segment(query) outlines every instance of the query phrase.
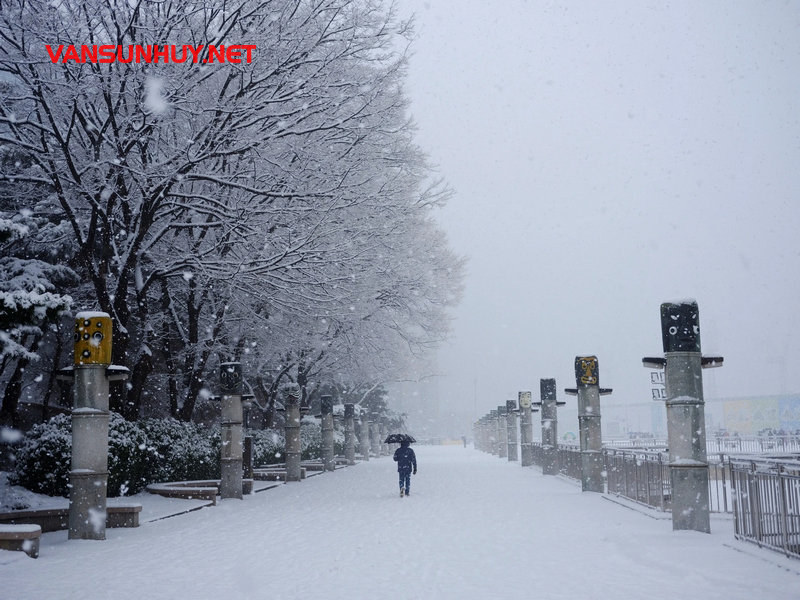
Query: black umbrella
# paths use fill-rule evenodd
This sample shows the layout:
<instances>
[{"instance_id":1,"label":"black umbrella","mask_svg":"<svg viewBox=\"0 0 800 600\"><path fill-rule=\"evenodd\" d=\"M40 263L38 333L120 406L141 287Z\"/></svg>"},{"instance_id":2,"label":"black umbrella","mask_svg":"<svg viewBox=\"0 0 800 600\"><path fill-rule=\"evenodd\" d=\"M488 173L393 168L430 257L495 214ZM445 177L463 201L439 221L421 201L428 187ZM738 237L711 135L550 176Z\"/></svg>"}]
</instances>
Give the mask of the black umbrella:
<instances>
[{"instance_id":1,"label":"black umbrella","mask_svg":"<svg viewBox=\"0 0 800 600\"><path fill-rule=\"evenodd\" d=\"M395 433L389 435L384 442L389 444L406 442L411 443L416 443L416 440L411 436L407 434L401 433Z\"/></svg>"}]
</instances>

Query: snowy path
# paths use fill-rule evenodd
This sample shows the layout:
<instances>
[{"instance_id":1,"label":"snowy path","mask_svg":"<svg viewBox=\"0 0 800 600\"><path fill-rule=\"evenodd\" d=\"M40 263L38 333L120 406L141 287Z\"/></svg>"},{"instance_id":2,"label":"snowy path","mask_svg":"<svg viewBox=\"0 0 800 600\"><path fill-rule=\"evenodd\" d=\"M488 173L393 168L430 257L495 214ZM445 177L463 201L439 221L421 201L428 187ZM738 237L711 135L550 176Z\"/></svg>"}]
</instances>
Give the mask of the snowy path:
<instances>
[{"instance_id":1,"label":"snowy path","mask_svg":"<svg viewBox=\"0 0 800 600\"><path fill-rule=\"evenodd\" d=\"M800 598L800 563L791 571L722 544L734 544L731 522L712 521L713 533L672 532L669 520L655 520L591 494L581 494L580 486L462 447L416 447L420 473L412 479L412 497L399 499L392 458L383 458L257 494L240 502L231 500L190 514L146 524L136 530L109 530L106 542L67 541L65 532L44 535L40 559L32 560L20 553L0 552L0 598L95 599L244 599L297 600L534 599L744 599L761 598L773 600Z\"/></svg>"}]
</instances>

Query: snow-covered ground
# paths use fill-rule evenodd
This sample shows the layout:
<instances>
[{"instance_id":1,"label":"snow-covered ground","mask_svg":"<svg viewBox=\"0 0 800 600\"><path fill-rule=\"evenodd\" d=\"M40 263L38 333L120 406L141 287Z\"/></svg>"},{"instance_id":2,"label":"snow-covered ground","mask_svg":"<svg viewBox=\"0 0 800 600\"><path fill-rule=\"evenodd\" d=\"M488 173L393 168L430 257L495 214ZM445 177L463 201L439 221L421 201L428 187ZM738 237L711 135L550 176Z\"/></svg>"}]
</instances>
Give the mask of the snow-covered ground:
<instances>
[{"instance_id":1,"label":"snow-covered ground","mask_svg":"<svg viewBox=\"0 0 800 600\"><path fill-rule=\"evenodd\" d=\"M401 599L633 599L800 599L800 563L733 539L731 520L714 518L712 535L672 531L669 519L655 519L590 493L581 493L579 485L462 447L415 446L420 470L412 479L411 497L399 498L394 462L387 457L319 476L168 519L144 523L137 529L107 530L107 541L67 541L65 531L43 535L40 558L34 561L20 552L0 551L0 599L78 598L87 600L252 598L320 600Z\"/></svg>"}]
</instances>

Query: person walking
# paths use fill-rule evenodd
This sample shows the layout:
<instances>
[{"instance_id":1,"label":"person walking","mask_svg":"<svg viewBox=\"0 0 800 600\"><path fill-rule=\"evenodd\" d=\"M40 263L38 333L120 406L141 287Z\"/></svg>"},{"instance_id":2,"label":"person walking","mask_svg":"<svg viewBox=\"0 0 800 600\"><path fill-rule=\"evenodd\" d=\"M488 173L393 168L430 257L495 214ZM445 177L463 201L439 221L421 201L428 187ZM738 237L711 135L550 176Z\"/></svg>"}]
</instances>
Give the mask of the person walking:
<instances>
[{"instance_id":1,"label":"person walking","mask_svg":"<svg viewBox=\"0 0 800 600\"><path fill-rule=\"evenodd\" d=\"M399 448L395 451L393 458L398 464L399 481L400 489L400 497L407 496L410 494L410 477L412 473L416 475L417 469L417 465L415 453L410 447L410 442L404 440Z\"/></svg>"}]
</instances>

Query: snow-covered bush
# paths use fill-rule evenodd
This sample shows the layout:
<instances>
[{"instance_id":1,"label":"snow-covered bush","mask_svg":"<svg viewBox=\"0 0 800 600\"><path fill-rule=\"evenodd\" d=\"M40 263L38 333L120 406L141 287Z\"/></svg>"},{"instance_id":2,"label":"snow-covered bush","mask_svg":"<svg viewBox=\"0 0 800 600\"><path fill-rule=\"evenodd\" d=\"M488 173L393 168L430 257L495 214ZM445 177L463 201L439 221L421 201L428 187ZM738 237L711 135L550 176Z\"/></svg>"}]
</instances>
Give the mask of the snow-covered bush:
<instances>
[{"instance_id":1,"label":"snow-covered bush","mask_svg":"<svg viewBox=\"0 0 800 600\"><path fill-rule=\"evenodd\" d=\"M220 427L204 428L190 422L184 422L173 419L151 419L138 423L147 438L147 446L141 451L146 454L151 465L149 474L151 482L209 479L220 478Z\"/></svg>"},{"instance_id":2,"label":"snow-covered bush","mask_svg":"<svg viewBox=\"0 0 800 600\"><path fill-rule=\"evenodd\" d=\"M205 429L191 423L186 423L171 419L130 422L112 412L109 426L108 497L134 494L142 490L150 483L181 480L220 478L220 441L219 428ZM68 488L72 446L71 419L66 415L60 415L43 424L38 425L25 436L16 453L15 469L8 481L14 485L20 485L32 491L53 496L69 496Z\"/></svg>"},{"instance_id":3,"label":"snow-covered bush","mask_svg":"<svg viewBox=\"0 0 800 600\"><path fill-rule=\"evenodd\" d=\"M304 460L318 459L322 457L322 446L321 425L317 420L312 417L304 417L301 421L301 426L300 430L301 438L301 458Z\"/></svg>"},{"instance_id":4,"label":"snow-covered bush","mask_svg":"<svg viewBox=\"0 0 800 600\"><path fill-rule=\"evenodd\" d=\"M245 436L253 436L253 463L256 468L260 466L285 462L285 437L283 429L266 429L262 430L247 430ZM321 425L313 417L304 417L301 421L300 433L301 437L301 458L305 460L318 459L322 456Z\"/></svg>"},{"instance_id":5,"label":"snow-covered bush","mask_svg":"<svg viewBox=\"0 0 800 600\"><path fill-rule=\"evenodd\" d=\"M282 430L272 429L266 429L262 430L248 430L245 435L253 437L253 463L256 468L266 465L280 463L285 461L285 438Z\"/></svg>"},{"instance_id":6,"label":"snow-covered bush","mask_svg":"<svg viewBox=\"0 0 800 600\"><path fill-rule=\"evenodd\" d=\"M123 496L136 493L144 488L150 482L149 477L150 462L141 448L147 444L146 437L137 423L127 421L112 411L109 426L108 483L107 492L110 497Z\"/></svg>"},{"instance_id":7,"label":"snow-covered bush","mask_svg":"<svg viewBox=\"0 0 800 600\"><path fill-rule=\"evenodd\" d=\"M26 435L16 452L15 469L9 478L9 483L22 486L33 492L54 496L68 496L68 487L72 445L71 426L71 418L66 415L57 415L45 423L37 425Z\"/></svg>"}]
</instances>

